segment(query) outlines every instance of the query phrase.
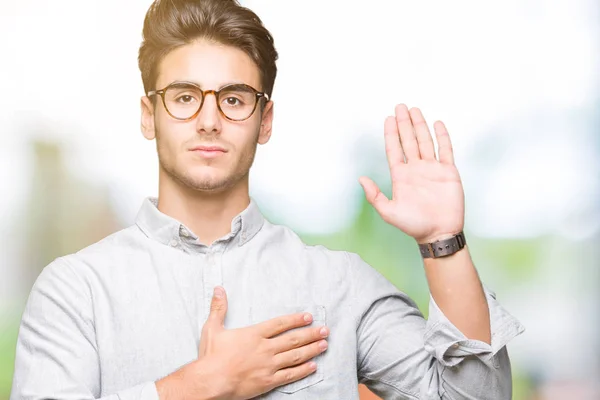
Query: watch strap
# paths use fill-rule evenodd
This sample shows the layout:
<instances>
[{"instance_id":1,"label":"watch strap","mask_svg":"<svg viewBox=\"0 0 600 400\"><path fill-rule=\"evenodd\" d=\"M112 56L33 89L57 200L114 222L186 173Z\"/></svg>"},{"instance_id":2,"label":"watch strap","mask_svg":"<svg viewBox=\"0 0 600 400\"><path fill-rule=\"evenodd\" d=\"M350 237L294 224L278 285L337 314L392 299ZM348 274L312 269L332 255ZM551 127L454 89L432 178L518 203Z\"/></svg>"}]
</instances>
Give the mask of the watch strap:
<instances>
[{"instance_id":1,"label":"watch strap","mask_svg":"<svg viewBox=\"0 0 600 400\"><path fill-rule=\"evenodd\" d=\"M431 243L418 244L420 251L423 258L437 258L451 255L457 252L463 248L466 244L466 240L463 231L457 234L450 238L441 240Z\"/></svg>"}]
</instances>

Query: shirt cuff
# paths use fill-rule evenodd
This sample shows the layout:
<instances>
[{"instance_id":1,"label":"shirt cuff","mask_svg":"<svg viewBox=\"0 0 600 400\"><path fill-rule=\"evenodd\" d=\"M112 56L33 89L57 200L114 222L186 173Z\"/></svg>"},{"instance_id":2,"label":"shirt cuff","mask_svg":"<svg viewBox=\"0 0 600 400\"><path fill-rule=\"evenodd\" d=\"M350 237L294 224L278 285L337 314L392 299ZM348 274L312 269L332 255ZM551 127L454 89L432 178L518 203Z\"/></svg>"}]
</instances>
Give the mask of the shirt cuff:
<instances>
[{"instance_id":1,"label":"shirt cuff","mask_svg":"<svg viewBox=\"0 0 600 400\"><path fill-rule=\"evenodd\" d=\"M151 381L128 388L118 392L116 397L120 400L159 400L159 397L155 383L156 382Z\"/></svg>"},{"instance_id":2,"label":"shirt cuff","mask_svg":"<svg viewBox=\"0 0 600 400\"><path fill-rule=\"evenodd\" d=\"M511 340L525 330L524 326L504 309L496 299L496 294L484 288L489 309L491 330L491 345L481 341L468 339L460 330L451 323L438 307L430 294L429 315L424 336L424 343L426 351L435 357L443 366L450 367L457 365L468 356L475 356L484 361L489 361Z\"/></svg>"}]
</instances>

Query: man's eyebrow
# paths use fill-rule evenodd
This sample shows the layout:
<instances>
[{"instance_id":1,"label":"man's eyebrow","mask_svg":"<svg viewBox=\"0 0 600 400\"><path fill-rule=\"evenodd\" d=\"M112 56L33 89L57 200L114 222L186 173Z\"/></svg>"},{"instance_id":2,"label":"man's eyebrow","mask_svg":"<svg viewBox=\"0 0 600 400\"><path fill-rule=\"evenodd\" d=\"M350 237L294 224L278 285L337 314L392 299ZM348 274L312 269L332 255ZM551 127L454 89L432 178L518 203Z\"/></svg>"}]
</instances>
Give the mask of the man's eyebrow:
<instances>
[{"instance_id":1,"label":"man's eyebrow","mask_svg":"<svg viewBox=\"0 0 600 400\"><path fill-rule=\"evenodd\" d=\"M172 82L168 85L166 86L175 85L183 86L188 85L192 86L191 85L199 87L204 90L203 86L200 83L191 81L183 80L180 81L178 80ZM227 86L236 85L248 85L247 83L240 81L233 81L226 83L217 88L216 90L219 90Z\"/></svg>"},{"instance_id":2,"label":"man's eyebrow","mask_svg":"<svg viewBox=\"0 0 600 400\"><path fill-rule=\"evenodd\" d=\"M247 85L247 84L241 81L233 81L224 84L219 87L219 90L223 88L224 87L234 85Z\"/></svg>"},{"instance_id":3,"label":"man's eyebrow","mask_svg":"<svg viewBox=\"0 0 600 400\"><path fill-rule=\"evenodd\" d=\"M174 85L183 86L187 85L192 86L196 86L201 87L201 85L195 82L189 81L174 81L167 85L168 86Z\"/></svg>"}]
</instances>

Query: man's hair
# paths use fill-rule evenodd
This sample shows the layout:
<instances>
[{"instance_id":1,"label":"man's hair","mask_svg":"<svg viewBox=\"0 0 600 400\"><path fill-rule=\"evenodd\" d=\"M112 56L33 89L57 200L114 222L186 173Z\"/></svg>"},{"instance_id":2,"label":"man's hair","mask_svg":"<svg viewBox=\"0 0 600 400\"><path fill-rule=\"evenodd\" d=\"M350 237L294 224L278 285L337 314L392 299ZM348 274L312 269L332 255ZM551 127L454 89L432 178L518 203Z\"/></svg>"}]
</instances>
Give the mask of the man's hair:
<instances>
[{"instance_id":1,"label":"man's hair","mask_svg":"<svg viewBox=\"0 0 600 400\"><path fill-rule=\"evenodd\" d=\"M145 92L155 89L159 65L165 56L177 48L201 39L237 48L245 52L256 63L261 75L262 90L271 96L277 72L276 61L278 57L273 38L260 19L254 12L240 5L237 0L155 0L146 14L143 29L143 40L139 50L138 61Z\"/></svg>"}]
</instances>

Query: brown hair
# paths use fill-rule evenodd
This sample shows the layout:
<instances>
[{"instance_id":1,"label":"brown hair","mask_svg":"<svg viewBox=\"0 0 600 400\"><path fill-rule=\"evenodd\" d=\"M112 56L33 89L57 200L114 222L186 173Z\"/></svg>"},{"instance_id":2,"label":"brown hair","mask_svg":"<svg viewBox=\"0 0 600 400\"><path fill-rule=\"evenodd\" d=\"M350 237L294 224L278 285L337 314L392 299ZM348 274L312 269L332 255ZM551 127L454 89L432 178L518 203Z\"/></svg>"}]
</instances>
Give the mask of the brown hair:
<instances>
[{"instance_id":1,"label":"brown hair","mask_svg":"<svg viewBox=\"0 0 600 400\"><path fill-rule=\"evenodd\" d=\"M278 57L272 36L255 13L239 4L237 0L155 0L149 8L144 21L142 43L140 47L138 60L145 92L156 89L154 86L158 77L158 67L163 58L175 49L199 39L203 39L238 48L246 53L258 67L261 74L262 90L271 96L277 72L276 61Z\"/></svg>"}]
</instances>

